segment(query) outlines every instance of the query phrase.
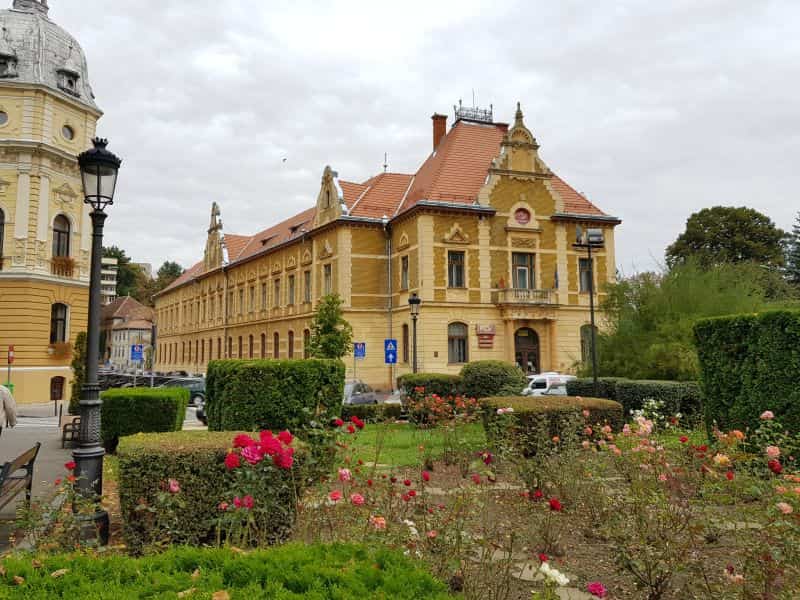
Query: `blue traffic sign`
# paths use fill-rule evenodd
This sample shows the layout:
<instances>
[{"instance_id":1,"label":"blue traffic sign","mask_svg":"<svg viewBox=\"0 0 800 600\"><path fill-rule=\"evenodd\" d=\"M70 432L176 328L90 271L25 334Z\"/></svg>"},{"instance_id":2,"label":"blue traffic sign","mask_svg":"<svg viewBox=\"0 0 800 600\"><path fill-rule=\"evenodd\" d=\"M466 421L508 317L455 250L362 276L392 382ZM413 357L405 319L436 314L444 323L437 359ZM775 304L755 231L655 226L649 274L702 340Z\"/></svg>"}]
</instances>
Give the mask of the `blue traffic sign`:
<instances>
[{"instance_id":1,"label":"blue traffic sign","mask_svg":"<svg viewBox=\"0 0 800 600\"><path fill-rule=\"evenodd\" d=\"M385 357L385 364L397 364L397 339L385 339L384 343Z\"/></svg>"},{"instance_id":2,"label":"blue traffic sign","mask_svg":"<svg viewBox=\"0 0 800 600\"><path fill-rule=\"evenodd\" d=\"M366 342L354 342L354 359L365 359L366 355Z\"/></svg>"},{"instance_id":3,"label":"blue traffic sign","mask_svg":"<svg viewBox=\"0 0 800 600\"><path fill-rule=\"evenodd\" d=\"M143 344L135 344L131 346L131 361L141 361L144 359L143 352Z\"/></svg>"}]
</instances>

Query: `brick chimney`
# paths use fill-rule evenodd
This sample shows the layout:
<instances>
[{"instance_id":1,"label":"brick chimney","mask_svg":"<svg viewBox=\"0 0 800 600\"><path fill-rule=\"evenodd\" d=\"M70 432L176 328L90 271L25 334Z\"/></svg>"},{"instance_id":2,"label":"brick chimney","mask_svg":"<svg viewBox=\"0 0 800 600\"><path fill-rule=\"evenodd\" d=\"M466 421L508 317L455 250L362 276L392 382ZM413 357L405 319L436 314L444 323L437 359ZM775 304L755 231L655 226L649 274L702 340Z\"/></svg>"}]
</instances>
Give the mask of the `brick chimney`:
<instances>
[{"instance_id":1,"label":"brick chimney","mask_svg":"<svg viewBox=\"0 0 800 600\"><path fill-rule=\"evenodd\" d=\"M433 123L433 150L435 151L441 140L446 135L446 128L447 116L441 114L435 113L431 116Z\"/></svg>"}]
</instances>

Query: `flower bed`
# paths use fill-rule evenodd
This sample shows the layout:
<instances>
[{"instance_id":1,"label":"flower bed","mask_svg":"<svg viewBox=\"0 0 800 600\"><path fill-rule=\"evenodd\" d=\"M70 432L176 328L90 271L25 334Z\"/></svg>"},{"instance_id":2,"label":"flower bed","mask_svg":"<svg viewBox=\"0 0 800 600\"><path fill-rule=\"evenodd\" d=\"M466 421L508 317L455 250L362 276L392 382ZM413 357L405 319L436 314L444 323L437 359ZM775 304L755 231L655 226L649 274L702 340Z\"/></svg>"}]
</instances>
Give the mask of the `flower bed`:
<instances>
[{"instance_id":1,"label":"flower bed","mask_svg":"<svg viewBox=\"0 0 800 600\"><path fill-rule=\"evenodd\" d=\"M351 544L315 545L288 544L284 546L245 554L226 549L177 548L159 555L136 559L123 556L59 555L36 560L24 555L4 558L0 585L0 597L22 597L30 599L72 598L77 599L110 598L117 600L148 598L277 598L285 599L322 598L444 599L449 598L444 585L436 580L419 564L397 552Z\"/></svg>"}]
</instances>

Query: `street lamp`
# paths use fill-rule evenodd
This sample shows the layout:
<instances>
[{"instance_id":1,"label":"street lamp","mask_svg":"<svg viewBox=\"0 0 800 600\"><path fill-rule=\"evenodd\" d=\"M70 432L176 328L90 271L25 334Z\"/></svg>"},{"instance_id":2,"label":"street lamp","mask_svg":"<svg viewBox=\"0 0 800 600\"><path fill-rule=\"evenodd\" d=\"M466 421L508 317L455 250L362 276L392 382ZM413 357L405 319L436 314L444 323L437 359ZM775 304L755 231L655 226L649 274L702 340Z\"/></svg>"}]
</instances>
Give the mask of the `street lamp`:
<instances>
[{"instance_id":1,"label":"street lamp","mask_svg":"<svg viewBox=\"0 0 800 600\"><path fill-rule=\"evenodd\" d=\"M419 314L421 299L416 293L412 293L409 297L408 303L409 303L412 321L412 339L413 353L412 372L416 374L418 369L417 348L417 321Z\"/></svg>"},{"instance_id":2,"label":"street lamp","mask_svg":"<svg viewBox=\"0 0 800 600\"><path fill-rule=\"evenodd\" d=\"M84 191L84 202L92 207L90 215L92 222L92 238L85 380L81 390L80 407L80 427L78 447L73 451L78 490L83 496L98 501L102 493L102 483L104 450L100 443L101 407L97 377L97 370L99 358L101 298L101 267L103 228L106 217L105 207L112 204L121 160L106 149L107 140L94 138L92 148L79 155L78 159ZM108 544L108 514L98 506L91 519L101 545Z\"/></svg>"},{"instance_id":3,"label":"street lamp","mask_svg":"<svg viewBox=\"0 0 800 600\"><path fill-rule=\"evenodd\" d=\"M590 304L591 342L591 352L593 383L593 393L596 398L599 393L599 388L597 370L596 339L595 314L594 303L594 278L592 254L592 248L602 248L604 244L603 230L599 228L591 228L587 229L585 237L581 237L581 231L579 226L576 242L573 247L580 248L586 248L588 253L589 267L589 283L588 281Z\"/></svg>"}]
</instances>

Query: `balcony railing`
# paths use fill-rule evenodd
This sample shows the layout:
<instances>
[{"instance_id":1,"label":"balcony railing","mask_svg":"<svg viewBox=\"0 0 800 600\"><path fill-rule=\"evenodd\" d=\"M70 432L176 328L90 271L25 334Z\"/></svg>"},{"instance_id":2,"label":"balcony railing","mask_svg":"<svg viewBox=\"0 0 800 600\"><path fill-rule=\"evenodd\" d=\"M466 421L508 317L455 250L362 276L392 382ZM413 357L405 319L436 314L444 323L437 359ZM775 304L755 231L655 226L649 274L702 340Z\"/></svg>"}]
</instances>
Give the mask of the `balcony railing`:
<instances>
[{"instance_id":1,"label":"balcony railing","mask_svg":"<svg viewBox=\"0 0 800 600\"><path fill-rule=\"evenodd\" d=\"M52 257L51 264L51 273L56 276L63 277L72 277L75 264L74 260L70 257L60 256Z\"/></svg>"},{"instance_id":2,"label":"balcony railing","mask_svg":"<svg viewBox=\"0 0 800 600\"><path fill-rule=\"evenodd\" d=\"M544 305L551 305L556 303L556 295L555 290L549 289L508 288L499 290L493 292L493 303L498 304Z\"/></svg>"}]
</instances>

